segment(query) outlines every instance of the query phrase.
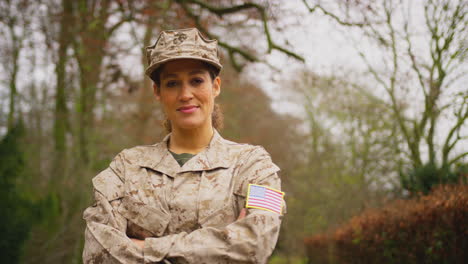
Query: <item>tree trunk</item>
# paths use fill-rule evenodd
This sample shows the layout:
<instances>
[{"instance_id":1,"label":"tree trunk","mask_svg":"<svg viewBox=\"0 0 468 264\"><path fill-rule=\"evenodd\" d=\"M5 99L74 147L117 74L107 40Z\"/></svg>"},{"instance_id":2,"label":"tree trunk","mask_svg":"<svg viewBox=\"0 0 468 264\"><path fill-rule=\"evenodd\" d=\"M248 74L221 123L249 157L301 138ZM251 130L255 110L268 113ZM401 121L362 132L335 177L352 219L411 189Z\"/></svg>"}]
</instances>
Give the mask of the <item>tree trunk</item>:
<instances>
[{"instance_id":1,"label":"tree trunk","mask_svg":"<svg viewBox=\"0 0 468 264\"><path fill-rule=\"evenodd\" d=\"M79 137L80 160L85 164L89 164L90 160L89 151L90 138L93 134L94 112L97 88L99 81L100 70L102 62L102 53L97 52L87 48L88 52L86 52L87 56L82 58L80 68L80 95L78 107Z\"/></svg>"},{"instance_id":2,"label":"tree trunk","mask_svg":"<svg viewBox=\"0 0 468 264\"><path fill-rule=\"evenodd\" d=\"M17 89L16 84L17 68L18 68L17 64L17 60L15 57L14 62L14 67L13 71L11 75L10 84L10 96L9 100L10 102L9 106L8 121L8 131L10 131L14 126L15 121L16 101Z\"/></svg>"},{"instance_id":3,"label":"tree trunk","mask_svg":"<svg viewBox=\"0 0 468 264\"><path fill-rule=\"evenodd\" d=\"M59 45L57 62L55 70L56 74L56 92L55 101L54 124L54 145L55 149L54 156L54 169L52 182L58 183L57 180L60 176L66 175L66 170L68 162L66 138L68 119L68 111L66 103L67 94L66 89L67 86L66 81L67 50L70 44L71 39L70 35L73 23L71 23L72 7L72 1L62 0L63 11L62 12L60 22L60 30L58 43Z\"/></svg>"},{"instance_id":4,"label":"tree trunk","mask_svg":"<svg viewBox=\"0 0 468 264\"><path fill-rule=\"evenodd\" d=\"M98 5L96 1L86 2L88 1L81 1L77 10L77 17L80 21L80 26L79 41L75 48L80 74L80 89L79 100L77 105L78 119L78 143L80 160L84 165L89 165L91 159L90 154L90 140L93 136L94 116L94 111L96 100L96 93L99 82L102 63L103 58L105 54L105 47L112 32L106 26L109 16L110 1L103 1Z\"/></svg>"},{"instance_id":5,"label":"tree trunk","mask_svg":"<svg viewBox=\"0 0 468 264\"><path fill-rule=\"evenodd\" d=\"M18 38L14 31L14 26L12 23L9 27L10 33L12 37L13 51L13 58L12 62L13 64L9 82L10 94L9 100L10 102L9 106L8 121L8 132L14 127L15 123L16 101L17 93L17 89L16 82L18 70L18 62L20 51L22 47L22 40Z\"/></svg>"}]
</instances>

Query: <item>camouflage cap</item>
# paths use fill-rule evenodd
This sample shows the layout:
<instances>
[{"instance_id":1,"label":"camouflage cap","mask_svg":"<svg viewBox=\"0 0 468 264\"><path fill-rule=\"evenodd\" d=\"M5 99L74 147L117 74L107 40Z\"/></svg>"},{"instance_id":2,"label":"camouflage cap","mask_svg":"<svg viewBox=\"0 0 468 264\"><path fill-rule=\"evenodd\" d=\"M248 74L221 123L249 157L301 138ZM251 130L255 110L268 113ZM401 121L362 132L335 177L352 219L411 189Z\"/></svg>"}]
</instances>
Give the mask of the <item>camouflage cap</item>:
<instances>
[{"instance_id":1,"label":"camouflage cap","mask_svg":"<svg viewBox=\"0 0 468 264\"><path fill-rule=\"evenodd\" d=\"M167 30L160 33L155 44L146 48L148 64L149 65L145 72L149 77L162 64L172 60L181 59L197 59L208 63L214 66L219 70L221 70L222 66L219 61L219 56L217 46L217 40L209 40L204 37L198 29L194 28L186 28L188 29Z\"/></svg>"}]
</instances>

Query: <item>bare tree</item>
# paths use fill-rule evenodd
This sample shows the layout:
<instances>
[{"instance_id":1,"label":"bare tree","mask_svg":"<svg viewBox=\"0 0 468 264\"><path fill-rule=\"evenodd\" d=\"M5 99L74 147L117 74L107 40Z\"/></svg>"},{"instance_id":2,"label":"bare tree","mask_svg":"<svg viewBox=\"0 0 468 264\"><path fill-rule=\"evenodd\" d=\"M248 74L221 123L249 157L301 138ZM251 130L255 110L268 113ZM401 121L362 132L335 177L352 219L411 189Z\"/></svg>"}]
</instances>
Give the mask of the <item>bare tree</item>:
<instances>
[{"instance_id":1,"label":"bare tree","mask_svg":"<svg viewBox=\"0 0 468 264\"><path fill-rule=\"evenodd\" d=\"M465 28L468 23L468 5L466 1L433 0L421 2L384 0L376 1L355 1L337 2L333 5L325 5L318 1L304 1L305 7L312 13L321 12L343 27L354 27L371 40L379 49L384 68L372 62L372 54L366 52L358 47L359 54L367 66L367 70L386 95L395 120L404 138L405 143L401 150L411 162L411 167L419 168L429 164L436 164L439 169L448 170L467 156L468 152L454 154L455 146L468 137L461 130L468 117L468 94L465 86L460 82L466 75L467 67L466 60L468 53L468 33ZM448 129L444 139L439 140L447 124L442 117L452 109L455 120ZM420 110L416 106L416 102L408 100L407 96L417 93L422 100ZM425 17L419 25L414 15L417 11Z\"/></svg>"},{"instance_id":2,"label":"bare tree","mask_svg":"<svg viewBox=\"0 0 468 264\"><path fill-rule=\"evenodd\" d=\"M12 129L13 125L14 125L18 109L18 97L17 78L19 70L20 56L22 50L26 39L30 34L30 25L33 7L30 1L26 0L7 0L0 2L0 35L4 42L0 51L1 64L6 73L7 86L9 87L9 106L7 124L8 130Z\"/></svg>"},{"instance_id":3,"label":"bare tree","mask_svg":"<svg viewBox=\"0 0 468 264\"><path fill-rule=\"evenodd\" d=\"M201 21L202 15L202 11L206 11L221 19L233 14L238 14L244 12L248 12L253 10L258 17L262 24L264 37L267 45L267 53L276 50L300 61L304 62L304 58L296 53L280 45L273 40L270 32L268 11L266 7L260 4L252 2L248 2L235 5L228 5L221 3L216 4L211 4L206 1L192 0L173 0L181 6L188 16L192 18L195 24L202 32L211 37L219 39L219 45L224 48L225 48L233 65L236 70L241 70L242 66L238 61L236 55L237 55L250 62L259 61L259 58L254 54L242 48L234 46L223 40L223 38L212 33L209 30ZM197 13L191 6L198 7L199 11Z\"/></svg>"},{"instance_id":4,"label":"bare tree","mask_svg":"<svg viewBox=\"0 0 468 264\"><path fill-rule=\"evenodd\" d=\"M71 44L72 35L69 29L70 25L73 24L72 14L73 10L73 4L69 1L63 0L61 4L62 9L59 16L60 17L58 38L57 41L58 47L56 55L55 69L56 79L55 105L54 118L54 155L54 178L50 183L59 184L60 176L64 175L66 170L68 161L67 154L66 136L69 122L67 102L67 88L70 88L66 81L66 67L68 59L68 55L67 52Z\"/></svg>"}]
</instances>

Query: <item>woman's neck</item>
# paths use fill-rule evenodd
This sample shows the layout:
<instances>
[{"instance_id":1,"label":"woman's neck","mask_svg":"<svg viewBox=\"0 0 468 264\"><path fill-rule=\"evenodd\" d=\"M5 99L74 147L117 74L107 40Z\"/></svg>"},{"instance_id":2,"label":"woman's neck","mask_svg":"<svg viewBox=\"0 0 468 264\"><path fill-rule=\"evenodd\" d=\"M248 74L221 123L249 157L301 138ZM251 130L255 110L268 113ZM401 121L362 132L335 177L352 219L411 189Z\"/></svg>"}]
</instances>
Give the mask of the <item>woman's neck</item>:
<instances>
[{"instance_id":1,"label":"woman's neck","mask_svg":"<svg viewBox=\"0 0 468 264\"><path fill-rule=\"evenodd\" d=\"M196 154L202 151L210 142L212 138L213 134L213 128L210 123L210 126L204 126L200 128L187 130L179 129L173 129L170 139L169 148L172 152L179 153L187 153Z\"/></svg>"}]
</instances>

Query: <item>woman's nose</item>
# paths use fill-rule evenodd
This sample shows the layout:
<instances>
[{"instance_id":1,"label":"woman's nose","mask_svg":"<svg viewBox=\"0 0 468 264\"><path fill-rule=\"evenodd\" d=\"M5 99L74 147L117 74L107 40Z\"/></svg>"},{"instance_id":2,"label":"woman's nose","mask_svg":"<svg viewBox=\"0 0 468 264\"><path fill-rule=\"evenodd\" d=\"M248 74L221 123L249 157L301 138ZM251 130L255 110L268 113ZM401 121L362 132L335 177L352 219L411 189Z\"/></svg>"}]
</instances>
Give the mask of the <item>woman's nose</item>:
<instances>
[{"instance_id":1,"label":"woman's nose","mask_svg":"<svg viewBox=\"0 0 468 264\"><path fill-rule=\"evenodd\" d=\"M190 84L186 83L184 83L181 88L179 98L182 101L187 101L193 98L193 95L191 89Z\"/></svg>"}]
</instances>

